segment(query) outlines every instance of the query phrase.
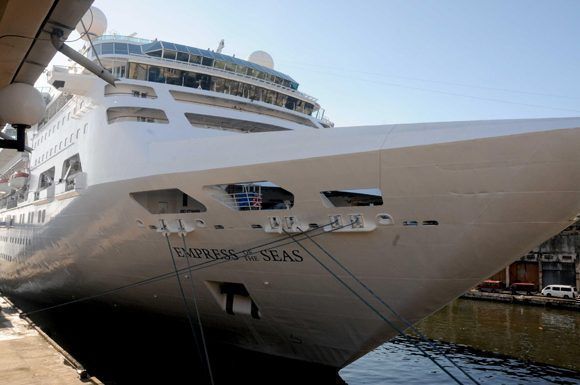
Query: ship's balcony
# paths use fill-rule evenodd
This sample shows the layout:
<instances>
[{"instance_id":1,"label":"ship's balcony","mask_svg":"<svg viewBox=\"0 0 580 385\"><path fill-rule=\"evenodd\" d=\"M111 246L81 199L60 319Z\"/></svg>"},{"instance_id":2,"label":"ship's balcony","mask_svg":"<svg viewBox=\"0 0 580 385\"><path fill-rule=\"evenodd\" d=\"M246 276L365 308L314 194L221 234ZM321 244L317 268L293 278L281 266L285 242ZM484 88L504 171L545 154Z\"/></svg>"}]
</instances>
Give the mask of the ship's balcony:
<instances>
[{"instance_id":1,"label":"ship's balcony","mask_svg":"<svg viewBox=\"0 0 580 385\"><path fill-rule=\"evenodd\" d=\"M39 191L34 192L33 203L36 205L38 205L47 203L54 198L55 194L55 188L54 184L52 185Z\"/></svg>"},{"instance_id":2,"label":"ship's balcony","mask_svg":"<svg viewBox=\"0 0 580 385\"><path fill-rule=\"evenodd\" d=\"M16 196L9 196L6 202L6 207L7 209L11 209L17 207L18 203Z\"/></svg>"},{"instance_id":3,"label":"ship's balcony","mask_svg":"<svg viewBox=\"0 0 580 385\"><path fill-rule=\"evenodd\" d=\"M87 176L85 172L81 172L69 177L56 185L56 199L61 200L80 195L82 190L86 189L87 182Z\"/></svg>"}]
</instances>

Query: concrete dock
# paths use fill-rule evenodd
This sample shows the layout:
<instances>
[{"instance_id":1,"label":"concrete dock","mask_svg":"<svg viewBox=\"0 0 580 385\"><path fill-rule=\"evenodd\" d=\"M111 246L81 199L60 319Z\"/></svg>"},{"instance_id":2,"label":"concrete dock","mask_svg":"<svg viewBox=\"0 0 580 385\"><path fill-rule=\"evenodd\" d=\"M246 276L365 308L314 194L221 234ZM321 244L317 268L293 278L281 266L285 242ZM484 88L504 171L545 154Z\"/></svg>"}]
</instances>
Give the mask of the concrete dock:
<instances>
[{"instance_id":1,"label":"concrete dock","mask_svg":"<svg viewBox=\"0 0 580 385\"><path fill-rule=\"evenodd\" d=\"M463 295L462 298L480 300L494 301L528 305L561 308L572 310L580 311L580 300L556 298L554 297L548 297L536 295L515 295L506 293L486 292L475 290L470 290Z\"/></svg>"},{"instance_id":2,"label":"concrete dock","mask_svg":"<svg viewBox=\"0 0 580 385\"><path fill-rule=\"evenodd\" d=\"M19 316L20 312L9 300L4 297L0 296L0 384L9 385L53 385L103 384L95 378L88 376L83 367L72 357L29 320Z\"/></svg>"}]
</instances>

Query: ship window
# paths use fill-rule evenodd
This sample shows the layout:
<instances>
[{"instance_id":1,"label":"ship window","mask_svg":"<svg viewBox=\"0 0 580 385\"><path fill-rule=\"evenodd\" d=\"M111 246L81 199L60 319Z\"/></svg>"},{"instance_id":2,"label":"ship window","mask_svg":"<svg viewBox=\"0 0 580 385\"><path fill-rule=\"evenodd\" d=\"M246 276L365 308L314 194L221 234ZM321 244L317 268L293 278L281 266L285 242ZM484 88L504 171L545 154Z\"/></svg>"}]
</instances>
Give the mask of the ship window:
<instances>
[{"instance_id":1,"label":"ship window","mask_svg":"<svg viewBox=\"0 0 580 385\"><path fill-rule=\"evenodd\" d=\"M214 63L214 67L217 68L221 69L225 69L225 62L224 62L220 60L215 60Z\"/></svg>"},{"instance_id":2,"label":"ship window","mask_svg":"<svg viewBox=\"0 0 580 385\"><path fill-rule=\"evenodd\" d=\"M202 59L202 57L197 55L189 55L189 62L191 63L200 64Z\"/></svg>"},{"instance_id":3,"label":"ship window","mask_svg":"<svg viewBox=\"0 0 580 385\"><path fill-rule=\"evenodd\" d=\"M114 47L113 43L104 43L101 45L102 53L103 54L113 54L113 47Z\"/></svg>"},{"instance_id":4,"label":"ship window","mask_svg":"<svg viewBox=\"0 0 580 385\"><path fill-rule=\"evenodd\" d=\"M128 45L129 53L134 54L142 54L141 46L133 44L130 44Z\"/></svg>"},{"instance_id":5,"label":"ship window","mask_svg":"<svg viewBox=\"0 0 580 385\"><path fill-rule=\"evenodd\" d=\"M126 43L114 43L114 48L115 54L128 54L128 48Z\"/></svg>"},{"instance_id":6,"label":"ship window","mask_svg":"<svg viewBox=\"0 0 580 385\"><path fill-rule=\"evenodd\" d=\"M248 76L257 77L258 70L257 72L256 70L252 68L248 68L247 73Z\"/></svg>"},{"instance_id":7,"label":"ship window","mask_svg":"<svg viewBox=\"0 0 580 385\"><path fill-rule=\"evenodd\" d=\"M174 51L166 50L164 50L163 54L163 58L166 59L175 60L176 58L176 54L178 54Z\"/></svg>"},{"instance_id":8,"label":"ship window","mask_svg":"<svg viewBox=\"0 0 580 385\"><path fill-rule=\"evenodd\" d=\"M139 63L134 63L130 62L129 65L129 76L127 76L131 79L142 80L147 80L147 67L149 67L145 64Z\"/></svg>"},{"instance_id":9,"label":"ship window","mask_svg":"<svg viewBox=\"0 0 580 385\"><path fill-rule=\"evenodd\" d=\"M183 81L182 71L177 69L169 68L165 68L164 75L165 75L166 83L169 84L178 85L182 85Z\"/></svg>"},{"instance_id":10,"label":"ship window","mask_svg":"<svg viewBox=\"0 0 580 385\"><path fill-rule=\"evenodd\" d=\"M207 66L213 66L213 61L215 61L211 58L206 57L202 57L202 65Z\"/></svg>"},{"instance_id":11,"label":"ship window","mask_svg":"<svg viewBox=\"0 0 580 385\"><path fill-rule=\"evenodd\" d=\"M188 62L189 58L189 54L187 53L181 52L177 52L177 60L179 61Z\"/></svg>"},{"instance_id":12,"label":"ship window","mask_svg":"<svg viewBox=\"0 0 580 385\"><path fill-rule=\"evenodd\" d=\"M294 194L271 182L267 181L261 182L243 182L205 186L204 190L212 197L228 207L238 211L275 210L287 210L293 207L294 203Z\"/></svg>"},{"instance_id":13,"label":"ship window","mask_svg":"<svg viewBox=\"0 0 580 385\"><path fill-rule=\"evenodd\" d=\"M228 71L235 72L236 70L236 65L232 63L226 62L225 65L225 69Z\"/></svg>"},{"instance_id":14,"label":"ship window","mask_svg":"<svg viewBox=\"0 0 580 385\"><path fill-rule=\"evenodd\" d=\"M144 108L138 107L112 107L107 110L108 123L111 124L117 122L134 121L152 123L168 123L167 117L164 111L159 109Z\"/></svg>"},{"instance_id":15,"label":"ship window","mask_svg":"<svg viewBox=\"0 0 580 385\"><path fill-rule=\"evenodd\" d=\"M288 129L274 125L238 119L234 119L221 116L216 116L190 113L186 113L185 116L193 127L213 129L243 133L255 133L277 131L287 131Z\"/></svg>"},{"instance_id":16,"label":"ship window","mask_svg":"<svg viewBox=\"0 0 580 385\"><path fill-rule=\"evenodd\" d=\"M153 214L167 214L186 213L203 212L207 211L206 207L202 203L178 189L166 189L162 190L158 190L134 192L129 194L133 199L150 213ZM184 200L184 195L188 197Z\"/></svg>"},{"instance_id":17,"label":"ship window","mask_svg":"<svg viewBox=\"0 0 580 385\"><path fill-rule=\"evenodd\" d=\"M184 77L184 81L183 85L187 87L196 88L199 86L198 78L195 73L187 72L185 72Z\"/></svg>"},{"instance_id":18,"label":"ship window","mask_svg":"<svg viewBox=\"0 0 580 385\"><path fill-rule=\"evenodd\" d=\"M149 66L148 73L148 80L152 82L154 82L165 83L165 79L163 75L163 68L155 66Z\"/></svg>"},{"instance_id":19,"label":"ship window","mask_svg":"<svg viewBox=\"0 0 580 385\"><path fill-rule=\"evenodd\" d=\"M320 193L323 203L327 207L336 207L381 206L383 203L381 190L377 188L366 188L364 189L350 189L326 191Z\"/></svg>"},{"instance_id":20,"label":"ship window","mask_svg":"<svg viewBox=\"0 0 580 385\"><path fill-rule=\"evenodd\" d=\"M55 171L55 167L53 167L48 170L40 174L39 179L39 189L41 190L49 187L53 185L54 181Z\"/></svg>"}]
</instances>

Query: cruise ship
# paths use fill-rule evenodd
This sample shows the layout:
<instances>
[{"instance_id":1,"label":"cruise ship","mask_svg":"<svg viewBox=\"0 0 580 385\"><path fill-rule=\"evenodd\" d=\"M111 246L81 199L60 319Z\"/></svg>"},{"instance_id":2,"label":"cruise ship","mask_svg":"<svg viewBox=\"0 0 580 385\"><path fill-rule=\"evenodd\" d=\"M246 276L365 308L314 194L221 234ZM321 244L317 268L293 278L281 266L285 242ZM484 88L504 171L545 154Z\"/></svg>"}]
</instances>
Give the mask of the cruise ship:
<instances>
[{"instance_id":1,"label":"cruise ship","mask_svg":"<svg viewBox=\"0 0 580 385\"><path fill-rule=\"evenodd\" d=\"M166 41L115 35L100 35L87 42L81 53L110 71L117 79L114 86L76 65L50 68L47 78L54 89L44 95L48 101L44 118L26 132L31 153L17 156L0 170L0 290L11 295L56 304L87 297L133 309L185 317L186 313L174 271L178 272L188 304L196 303L203 327L210 339L273 355L341 368L431 313L577 220L580 212L580 118L480 121L337 127L326 117L317 99L299 91L298 81L274 68L272 56L259 50L245 60L219 52Z\"/></svg>"}]
</instances>

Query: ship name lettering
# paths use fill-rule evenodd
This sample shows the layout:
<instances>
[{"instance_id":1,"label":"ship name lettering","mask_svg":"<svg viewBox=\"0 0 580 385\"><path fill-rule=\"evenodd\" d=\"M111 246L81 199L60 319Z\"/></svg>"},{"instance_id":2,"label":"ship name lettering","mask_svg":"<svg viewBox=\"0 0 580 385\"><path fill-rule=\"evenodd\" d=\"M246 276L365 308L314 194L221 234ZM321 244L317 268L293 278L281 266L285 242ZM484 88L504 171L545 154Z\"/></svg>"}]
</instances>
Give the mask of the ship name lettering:
<instances>
[{"instance_id":1,"label":"ship name lettering","mask_svg":"<svg viewBox=\"0 0 580 385\"><path fill-rule=\"evenodd\" d=\"M174 245L173 249L177 257L182 258L187 258L213 260L231 260L235 261L241 259L247 261L256 261L288 263L299 262L303 262L303 258L298 249L287 250L268 249L255 252L246 250L241 252L236 253L234 249L221 249L213 248L209 249L205 248L193 248L175 247Z\"/></svg>"}]
</instances>

